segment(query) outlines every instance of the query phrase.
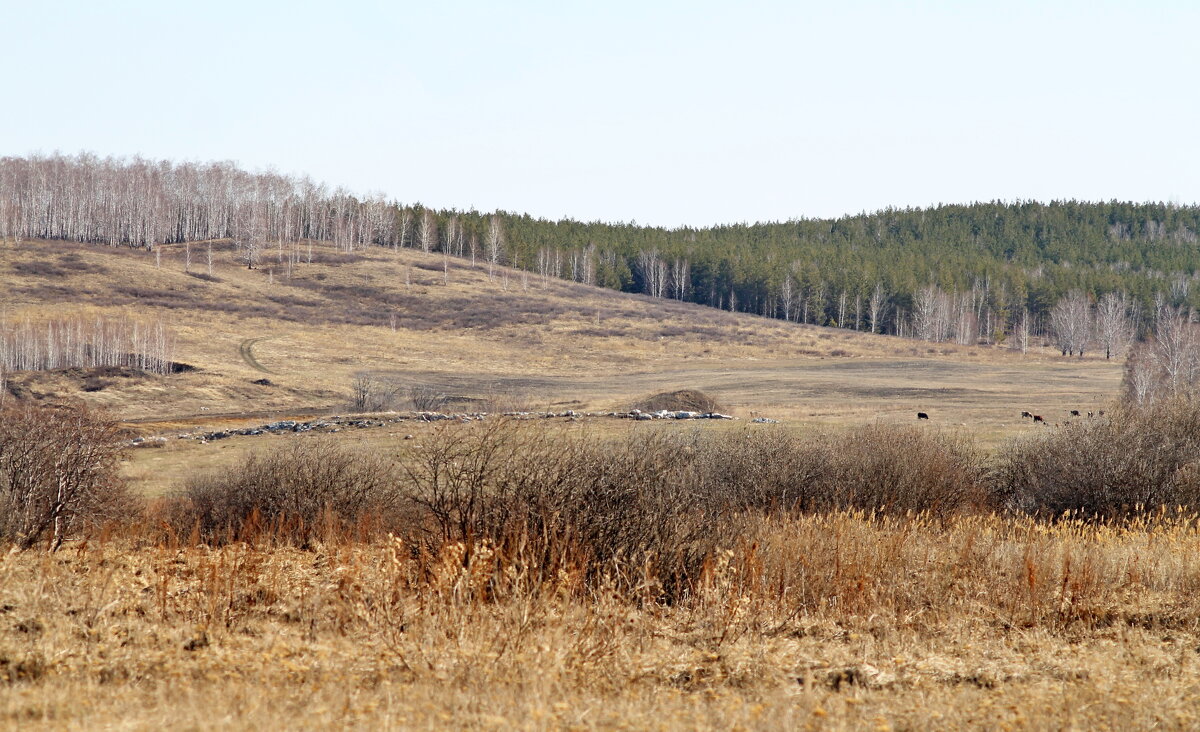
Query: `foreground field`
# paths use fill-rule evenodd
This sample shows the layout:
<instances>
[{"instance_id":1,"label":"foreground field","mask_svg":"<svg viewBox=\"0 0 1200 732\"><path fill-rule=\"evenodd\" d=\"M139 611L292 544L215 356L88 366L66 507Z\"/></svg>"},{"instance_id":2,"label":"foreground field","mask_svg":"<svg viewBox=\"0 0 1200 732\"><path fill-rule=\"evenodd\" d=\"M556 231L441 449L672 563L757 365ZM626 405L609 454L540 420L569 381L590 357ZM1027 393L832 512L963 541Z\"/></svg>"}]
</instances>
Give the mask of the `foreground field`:
<instances>
[{"instance_id":1,"label":"foreground field","mask_svg":"<svg viewBox=\"0 0 1200 732\"><path fill-rule=\"evenodd\" d=\"M28 553L0 558L0 716L5 728L334 728L928 729L933 728L1045 729L1193 728L1200 723L1200 617L1194 598L1200 587L1200 535L1194 520L1169 518L1124 529L969 518L946 523L836 515L747 523L743 542L710 563L695 595L674 604L647 602L660 578L638 572L637 562L616 563L595 578L566 568L556 577L534 577L499 548L448 545L437 556L416 556L397 542L357 544L331 539L312 552L238 545L220 549L153 546L122 540L92 542L54 555Z\"/></svg>"}]
</instances>

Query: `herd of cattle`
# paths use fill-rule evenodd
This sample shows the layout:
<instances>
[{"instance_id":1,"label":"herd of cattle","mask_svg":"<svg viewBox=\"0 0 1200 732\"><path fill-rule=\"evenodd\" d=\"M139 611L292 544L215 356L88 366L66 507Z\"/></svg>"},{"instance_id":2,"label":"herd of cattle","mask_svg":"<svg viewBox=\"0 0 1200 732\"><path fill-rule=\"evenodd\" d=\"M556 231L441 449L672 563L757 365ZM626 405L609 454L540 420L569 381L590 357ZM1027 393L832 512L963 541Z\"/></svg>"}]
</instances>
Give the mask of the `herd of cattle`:
<instances>
[{"instance_id":1,"label":"herd of cattle","mask_svg":"<svg viewBox=\"0 0 1200 732\"><path fill-rule=\"evenodd\" d=\"M1035 423L1048 424L1043 416L1032 413L1028 411L1021 411L1021 419L1030 419ZM1095 416L1104 416L1104 409L1097 412L1088 411L1086 414L1087 418L1091 418ZM917 420L929 420L930 418L928 414L924 412L917 412ZM1069 410L1069 417L1081 417L1082 415L1079 410Z\"/></svg>"}]
</instances>

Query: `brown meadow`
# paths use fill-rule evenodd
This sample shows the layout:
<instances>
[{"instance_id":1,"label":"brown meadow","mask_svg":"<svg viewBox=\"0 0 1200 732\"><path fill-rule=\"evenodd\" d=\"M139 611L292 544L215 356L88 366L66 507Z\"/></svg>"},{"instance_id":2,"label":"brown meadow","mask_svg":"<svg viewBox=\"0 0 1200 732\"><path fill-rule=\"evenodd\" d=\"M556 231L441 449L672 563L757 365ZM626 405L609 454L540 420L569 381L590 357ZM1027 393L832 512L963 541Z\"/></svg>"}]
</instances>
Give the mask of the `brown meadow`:
<instances>
[{"instance_id":1,"label":"brown meadow","mask_svg":"<svg viewBox=\"0 0 1200 732\"><path fill-rule=\"evenodd\" d=\"M309 552L246 542L221 547L149 545L129 540L95 540L55 554L25 553L0 559L0 713L7 728L184 727L261 728L699 728L924 729L938 727L1133 729L1195 727L1199 690L1197 621L1200 539L1194 517L1165 516L1122 527L972 517L943 522L911 517L885 518L843 513L746 522L743 541L710 559L692 597L667 605L651 601L656 578L635 559L613 562L587 582L581 567L538 579L494 546L448 544L435 554L416 555L400 540L353 543L330 537Z\"/></svg>"},{"instance_id":2,"label":"brown meadow","mask_svg":"<svg viewBox=\"0 0 1200 732\"><path fill-rule=\"evenodd\" d=\"M131 434L173 434L346 409L355 377L363 373L465 400L503 398L539 409L623 409L658 391L701 389L742 418L763 414L784 420L778 427L722 423L641 428L613 419L540 426L408 425L341 433L322 442L310 435L237 437L208 444L183 439L127 454L123 474L133 492L152 499L122 521L90 526L58 550L0 554L0 726L7 728L196 728L1069 729L1196 728L1200 696L1200 520L1172 502L1193 490L1197 450L1185 429L1141 439L1112 419L1059 428L1035 426L1017 417L1026 407L1065 422L1067 410L1107 408L1121 376L1117 362L904 340L755 318L483 269L411 251L344 254L322 245L294 273L240 268L219 242L215 270L184 273L179 251L148 254L55 243L0 245L3 318L33 318L63 307L84 316L162 318L176 334L175 357L197 370L166 375L11 374L36 401L82 401L111 411ZM1148 505L1122 507L1102 490L1136 467ZM1105 497L1088 516L1039 509L1083 495ZM346 490L306 502L305 479ZM371 479L336 483L338 465L349 475L370 464ZM913 425L915 411L930 411L934 425Z\"/></svg>"}]
</instances>

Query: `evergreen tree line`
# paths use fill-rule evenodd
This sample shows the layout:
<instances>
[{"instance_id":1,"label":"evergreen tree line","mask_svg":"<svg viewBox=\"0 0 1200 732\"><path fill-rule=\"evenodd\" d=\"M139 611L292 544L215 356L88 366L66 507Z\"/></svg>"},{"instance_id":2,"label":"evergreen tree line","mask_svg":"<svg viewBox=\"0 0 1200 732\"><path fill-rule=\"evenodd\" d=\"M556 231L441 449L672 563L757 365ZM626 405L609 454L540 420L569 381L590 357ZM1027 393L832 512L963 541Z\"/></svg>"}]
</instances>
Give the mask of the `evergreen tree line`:
<instances>
[{"instance_id":1,"label":"evergreen tree line","mask_svg":"<svg viewBox=\"0 0 1200 732\"><path fill-rule=\"evenodd\" d=\"M1133 328L1152 329L1159 308L1200 308L1200 288L1193 287L1200 250L1200 207L1157 203L995 202L886 210L838 218L672 229L627 223L552 221L514 213L440 210L373 197L360 197L301 178L243 171L230 163L201 164L110 158L82 154L0 159L0 237L60 239L150 248L163 244L220 239L234 240L251 268L266 247L316 239L350 250L368 246L407 247L520 268L540 275L793 321L944 341L998 343L1032 335L1060 335L1054 309L1072 294L1081 298L1095 322L1108 294L1118 297ZM1069 352L1077 352L1082 326L1071 328Z\"/></svg>"}]
</instances>

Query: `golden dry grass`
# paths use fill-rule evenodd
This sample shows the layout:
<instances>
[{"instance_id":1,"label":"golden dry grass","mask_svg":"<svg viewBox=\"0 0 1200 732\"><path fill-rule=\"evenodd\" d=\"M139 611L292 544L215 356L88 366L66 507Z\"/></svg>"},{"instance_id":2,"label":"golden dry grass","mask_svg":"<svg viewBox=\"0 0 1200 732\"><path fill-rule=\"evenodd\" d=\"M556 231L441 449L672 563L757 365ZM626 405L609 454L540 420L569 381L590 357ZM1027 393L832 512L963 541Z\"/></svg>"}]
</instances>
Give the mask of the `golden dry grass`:
<instances>
[{"instance_id":1,"label":"golden dry grass","mask_svg":"<svg viewBox=\"0 0 1200 732\"><path fill-rule=\"evenodd\" d=\"M0 556L0 728L421 728L1074 729L1195 728L1200 688L1199 533L1194 519L1178 517L1119 528L975 517L939 521L836 515L751 520L740 543L714 561L696 595L670 606L649 600L656 577L639 575L637 558L609 567L611 589L569 573L540 584L486 546L464 567L462 546L449 545L432 558L386 542L356 544L333 537L312 552L241 544L218 549L166 545L135 536L77 545L55 555L31 553ZM177 358L200 368L192 373L132 380L89 394L68 374L17 375L29 388L52 399L82 398L112 410L139 432L167 434L344 410L354 374L366 371L471 397L504 392L543 408L622 408L655 391L700 388L743 417L761 414L782 419L788 429L911 420L918 410L988 446L1035 427L1017 417L1024 408L1061 420L1069 409L1100 409L1117 390L1120 364L990 348L939 345L784 323L539 279L452 263L447 284L440 256L378 250L344 261L318 244L327 264L300 264L290 285L280 272L247 271L219 250L214 283L184 274L178 250L164 252L161 268L145 253L53 243L0 244L0 308L4 317L36 317L65 309L166 319L178 335ZM163 494L202 470L227 468L255 449L306 436L262 436L202 443L182 440L130 453L126 473L145 493ZM398 449L407 433L422 441L428 426L408 423L342 434L383 455ZM62 251L86 263L89 270L32 276L28 267ZM629 429L624 421L581 425L604 434ZM194 248L193 271L206 269Z\"/></svg>"},{"instance_id":2,"label":"golden dry grass","mask_svg":"<svg viewBox=\"0 0 1200 732\"><path fill-rule=\"evenodd\" d=\"M694 597L668 607L569 572L540 584L484 546L465 564L461 545L445 546L440 556L417 559L396 542L358 545L331 540L312 553L237 545L221 549L155 547L125 539L84 545L53 555L29 553L0 558L0 716L4 728L327 728L932 729L1191 729L1200 723L1200 610L1193 599L1200 586L1200 537L1194 519L1173 517L1123 528L969 518L938 524L916 519L871 520L858 514L839 514L751 523L744 542L714 560ZM612 576L639 571L633 562L611 567Z\"/></svg>"}]
</instances>

